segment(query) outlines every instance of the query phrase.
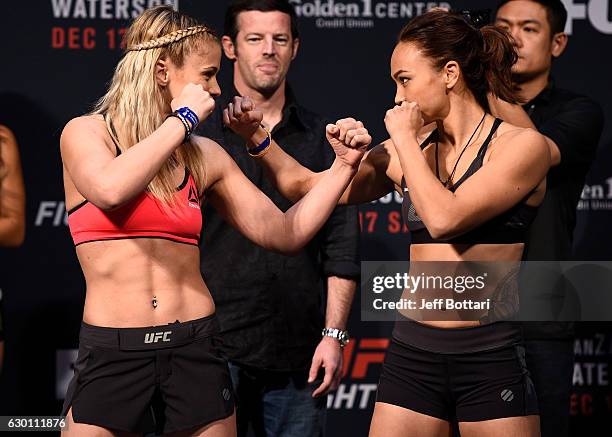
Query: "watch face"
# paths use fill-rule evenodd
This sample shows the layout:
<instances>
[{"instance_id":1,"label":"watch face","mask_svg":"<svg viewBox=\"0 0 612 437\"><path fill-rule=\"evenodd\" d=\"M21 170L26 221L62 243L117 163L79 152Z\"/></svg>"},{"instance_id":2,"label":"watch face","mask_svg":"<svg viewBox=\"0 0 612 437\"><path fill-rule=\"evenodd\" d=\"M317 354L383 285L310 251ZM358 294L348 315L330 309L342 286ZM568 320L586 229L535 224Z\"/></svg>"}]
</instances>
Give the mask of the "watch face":
<instances>
[{"instance_id":1,"label":"watch face","mask_svg":"<svg viewBox=\"0 0 612 437\"><path fill-rule=\"evenodd\" d=\"M324 328L322 332L322 335L331 337L336 339L340 342L341 346L342 346L346 345L349 341L349 336L347 331L343 331L339 329L335 328Z\"/></svg>"},{"instance_id":2,"label":"watch face","mask_svg":"<svg viewBox=\"0 0 612 437\"><path fill-rule=\"evenodd\" d=\"M349 339L348 332L344 331L340 332L338 339L343 343L347 343Z\"/></svg>"}]
</instances>

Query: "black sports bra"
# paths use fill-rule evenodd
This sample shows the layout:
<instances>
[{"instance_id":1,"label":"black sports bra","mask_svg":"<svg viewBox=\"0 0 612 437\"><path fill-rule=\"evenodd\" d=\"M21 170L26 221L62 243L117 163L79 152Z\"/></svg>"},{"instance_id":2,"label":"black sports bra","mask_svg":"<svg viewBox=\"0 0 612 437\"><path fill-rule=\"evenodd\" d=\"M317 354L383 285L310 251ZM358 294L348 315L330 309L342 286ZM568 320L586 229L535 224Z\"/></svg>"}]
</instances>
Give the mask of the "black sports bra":
<instances>
[{"instance_id":1,"label":"black sports bra","mask_svg":"<svg viewBox=\"0 0 612 437\"><path fill-rule=\"evenodd\" d=\"M474 229L457 237L446 240L432 238L429 232L417 214L410 198L404 177L401 182L403 193L402 213L404 221L410 231L412 244L446 243L451 244L500 244L525 243L527 236L527 232L537 213L538 208L524 203L529 194L520 202L505 212L493 218ZM472 175L482 167L484 157L491 139L503 120L496 119L488 136L465 173L449 190L453 192ZM437 138L438 133L435 129L431 134L420 146L422 150ZM438 169L437 146L436 149L436 174L439 178Z\"/></svg>"}]
</instances>

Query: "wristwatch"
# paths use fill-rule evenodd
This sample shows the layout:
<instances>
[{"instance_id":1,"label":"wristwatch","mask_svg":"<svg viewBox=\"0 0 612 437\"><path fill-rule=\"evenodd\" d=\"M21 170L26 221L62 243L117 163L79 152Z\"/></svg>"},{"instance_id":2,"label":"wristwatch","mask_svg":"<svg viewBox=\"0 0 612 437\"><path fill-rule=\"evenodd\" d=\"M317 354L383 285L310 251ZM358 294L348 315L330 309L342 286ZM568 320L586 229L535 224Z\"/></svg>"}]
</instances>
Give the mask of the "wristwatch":
<instances>
[{"instance_id":1,"label":"wristwatch","mask_svg":"<svg viewBox=\"0 0 612 437\"><path fill-rule=\"evenodd\" d=\"M337 339L339 342L341 347L344 347L349 341L349 335L348 331L335 328L323 328L322 332L322 336L328 336Z\"/></svg>"}]
</instances>

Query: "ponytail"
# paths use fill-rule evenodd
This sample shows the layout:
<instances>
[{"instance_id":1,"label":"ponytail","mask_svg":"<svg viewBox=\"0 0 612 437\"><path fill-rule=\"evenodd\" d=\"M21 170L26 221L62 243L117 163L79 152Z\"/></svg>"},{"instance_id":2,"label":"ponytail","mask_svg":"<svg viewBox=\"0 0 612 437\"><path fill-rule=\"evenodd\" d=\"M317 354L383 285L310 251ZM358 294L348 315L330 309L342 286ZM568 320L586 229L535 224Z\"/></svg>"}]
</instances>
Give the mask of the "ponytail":
<instances>
[{"instance_id":1,"label":"ponytail","mask_svg":"<svg viewBox=\"0 0 612 437\"><path fill-rule=\"evenodd\" d=\"M488 93L512 103L520 103L517 93L513 88L511 70L518 57L509 34L502 30L491 25L486 25L479 30L471 24L460 13L438 9L434 9L412 19L400 32L398 43L416 43L426 57L431 58L434 68L441 70L447 62L454 60L459 64L465 84L477 101L485 110L489 110Z\"/></svg>"},{"instance_id":2,"label":"ponytail","mask_svg":"<svg viewBox=\"0 0 612 437\"><path fill-rule=\"evenodd\" d=\"M512 66L516 63L518 56L514 48L510 35L502 29L492 25L487 25L480 29L483 40L483 48L481 58L484 67L484 74L488 90L495 96L510 103L516 104L520 103L520 99L514 88L512 80Z\"/></svg>"}]
</instances>

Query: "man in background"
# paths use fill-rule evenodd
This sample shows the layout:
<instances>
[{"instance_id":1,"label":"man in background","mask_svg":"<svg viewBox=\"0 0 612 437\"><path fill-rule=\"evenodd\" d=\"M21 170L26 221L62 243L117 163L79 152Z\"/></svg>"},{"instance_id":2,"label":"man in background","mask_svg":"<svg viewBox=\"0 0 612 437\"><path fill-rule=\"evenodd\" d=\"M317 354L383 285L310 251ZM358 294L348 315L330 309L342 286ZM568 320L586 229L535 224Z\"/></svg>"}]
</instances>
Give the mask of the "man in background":
<instances>
[{"instance_id":1,"label":"man in background","mask_svg":"<svg viewBox=\"0 0 612 437\"><path fill-rule=\"evenodd\" d=\"M346 325L360 269L358 262L358 217L356 207L337 207L324 228L306 248L293 258L266 251L250 242L231 227L209 206L205 206L201 269L214 298L221 327L222 350L229 360L236 393L238 436L244 436L250 427L257 436L310 437L323 435L327 393L338 386L342 369L342 347L347 339ZM243 140L223 125L221 112L235 95L250 96L263 115L263 124L280 146L302 164L315 171L322 171L331 165L335 155L324 137L327 120L301 106L287 83L286 76L299 47L297 16L287 0L240 0L232 3L227 10L222 41L224 53L233 64L233 89L224 89L214 114L202 124L199 133L220 143L251 181L284 211L292 204L279 194L254 160L247 154ZM321 297L326 289L327 300L324 324L321 315Z\"/></svg>"}]
</instances>

